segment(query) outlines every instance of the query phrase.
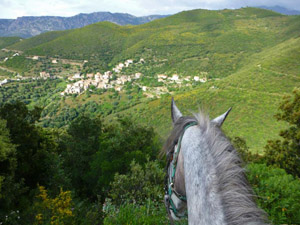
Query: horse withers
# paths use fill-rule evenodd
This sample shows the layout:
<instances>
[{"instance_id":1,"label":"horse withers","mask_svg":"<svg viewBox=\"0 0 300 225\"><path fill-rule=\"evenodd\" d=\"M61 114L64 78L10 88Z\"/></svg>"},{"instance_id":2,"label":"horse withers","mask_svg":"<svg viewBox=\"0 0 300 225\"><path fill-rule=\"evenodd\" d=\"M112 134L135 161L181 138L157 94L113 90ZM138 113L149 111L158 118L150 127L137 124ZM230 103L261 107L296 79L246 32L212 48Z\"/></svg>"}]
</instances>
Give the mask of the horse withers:
<instances>
[{"instance_id":1,"label":"horse withers","mask_svg":"<svg viewBox=\"0 0 300 225\"><path fill-rule=\"evenodd\" d=\"M241 165L242 162L233 146L223 133L221 127L231 109L211 121L206 113L201 112L191 117L183 117L172 98L171 113L173 124L173 129L164 146L164 150L167 156L167 172L165 190L165 203L171 223L182 218L188 217L188 225L261 225L268 224L266 213L257 207L253 198L254 194L245 176L245 171Z\"/></svg>"}]
</instances>

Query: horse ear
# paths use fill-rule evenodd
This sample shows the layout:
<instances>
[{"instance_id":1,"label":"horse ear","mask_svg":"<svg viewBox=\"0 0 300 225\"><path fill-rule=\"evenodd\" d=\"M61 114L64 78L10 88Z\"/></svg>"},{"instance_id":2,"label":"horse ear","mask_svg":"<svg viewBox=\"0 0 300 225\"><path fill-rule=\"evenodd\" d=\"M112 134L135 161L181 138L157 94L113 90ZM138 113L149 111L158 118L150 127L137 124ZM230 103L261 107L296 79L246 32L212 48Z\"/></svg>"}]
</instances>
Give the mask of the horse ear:
<instances>
[{"instance_id":1,"label":"horse ear","mask_svg":"<svg viewBox=\"0 0 300 225\"><path fill-rule=\"evenodd\" d=\"M232 108L230 107L225 113L217 117L210 122L217 124L216 125L220 127L221 127L223 123L228 115Z\"/></svg>"},{"instance_id":2,"label":"horse ear","mask_svg":"<svg viewBox=\"0 0 300 225\"><path fill-rule=\"evenodd\" d=\"M174 99L172 96L171 111L171 115L173 123L174 124L181 116L182 118L182 113L180 111L177 107L175 103Z\"/></svg>"}]
</instances>

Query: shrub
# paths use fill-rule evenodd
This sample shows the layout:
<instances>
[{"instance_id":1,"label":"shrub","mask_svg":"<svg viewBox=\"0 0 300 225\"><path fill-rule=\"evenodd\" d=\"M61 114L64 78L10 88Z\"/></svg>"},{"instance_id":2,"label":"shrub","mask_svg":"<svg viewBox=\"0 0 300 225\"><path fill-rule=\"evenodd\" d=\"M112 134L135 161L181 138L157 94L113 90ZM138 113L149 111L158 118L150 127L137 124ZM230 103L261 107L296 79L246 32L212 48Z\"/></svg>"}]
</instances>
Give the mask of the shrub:
<instances>
[{"instance_id":1,"label":"shrub","mask_svg":"<svg viewBox=\"0 0 300 225\"><path fill-rule=\"evenodd\" d=\"M124 175L118 174L115 175L114 180L111 184L111 189L109 195L112 199L113 203L117 204L121 204L124 202L129 202L141 204L147 199L151 199L152 201L157 202L162 201L163 197L163 186L165 173L157 161L149 161L146 163L144 168L133 160L130 167L130 172Z\"/></svg>"},{"instance_id":2,"label":"shrub","mask_svg":"<svg viewBox=\"0 0 300 225\"><path fill-rule=\"evenodd\" d=\"M133 203L127 203L123 204L120 208L117 208L113 205L109 201L105 203L104 210L106 214L104 221L104 225L126 224L137 225L165 225L169 224L165 208L163 203L158 204L160 205L155 204L152 200L148 199L145 205L137 205Z\"/></svg>"},{"instance_id":3,"label":"shrub","mask_svg":"<svg viewBox=\"0 0 300 225\"><path fill-rule=\"evenodd\" d=\"M248 175L249 180L252 185L255 192L259 196L258 201L259 206L263 209L269 214L269 218L273 224L300 224L300 181L292 176L287 174L283 169L269 167L264 164L249 164L248 167L249 172Z\"/></svg>"},{"instance_id":4,"label":"shrub","mask_svg":"<svg viewBox=\"0 0 300 225\"><path fill-rule=\"evenodd\" d=\"M72 205L73 205L70 191L63 191L61 188L59 195L53 199L48 196L47 191L44 186L39 186L39 193L37 197L43 201L39 202L36 202L37 213L35 217L36 221L36 224L46 224L50 223L56 225L73 224L73 218Z\"/></svg>"},{"instance_id":5,"label":"shrub","mask_svg":"<svg viewBox=\"0 0 300 225\"><path fill-rule=\"evenodd\" d=\"M268 165L274 165L281 168L285 169L289 173L294 175L300 177L300 121L300 89L298 88L293 91L294 96L285 96L283 101L280 106L281 112L274 116L279 120L288 122L290 126L289 128L280 132L280 136L284 139L282 140L272 140L268 141L266 148L265 155L265 160Z\"/></svg>"}]
</instances>

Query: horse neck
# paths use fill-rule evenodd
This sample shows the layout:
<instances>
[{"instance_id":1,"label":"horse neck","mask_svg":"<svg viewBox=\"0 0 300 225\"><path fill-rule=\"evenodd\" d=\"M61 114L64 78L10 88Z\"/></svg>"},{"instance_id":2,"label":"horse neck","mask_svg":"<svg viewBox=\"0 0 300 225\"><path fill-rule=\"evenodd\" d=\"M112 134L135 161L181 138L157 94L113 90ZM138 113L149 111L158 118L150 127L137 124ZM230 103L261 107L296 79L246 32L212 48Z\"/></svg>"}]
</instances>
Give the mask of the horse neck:
<instances>
[{"instance_id":1,"label":"horse neck","mask_svg":"<svg viewBox=\"0 0 300 225\"><path fill-rule=\"evenodd\" d=\"M191 127L186 132L182 141L182 151L184 159L185 186L187 199L189 225L199 224L204 225L208 224L211 225L225 225L225 218L221 200L221 197L218 192L218 183L216 173L215 163L211 154L210 153L208 146L204 139L201 139L201 131L196 127Z\"/></svg>"}]
</instances>

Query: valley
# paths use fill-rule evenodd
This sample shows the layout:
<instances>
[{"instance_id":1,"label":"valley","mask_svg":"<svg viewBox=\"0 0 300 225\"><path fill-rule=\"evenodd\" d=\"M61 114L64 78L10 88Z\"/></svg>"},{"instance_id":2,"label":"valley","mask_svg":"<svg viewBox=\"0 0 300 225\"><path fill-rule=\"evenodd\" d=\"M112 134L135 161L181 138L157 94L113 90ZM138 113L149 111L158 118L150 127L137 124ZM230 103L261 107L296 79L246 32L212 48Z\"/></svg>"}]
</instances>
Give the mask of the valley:
<instances>
[{"instance_id":1,"label":"valley","mask_svg":"<svg viewBox=\"0 0 300 225\"><path fill-rule=\"evenodd\" d=\"M283 96L292 92L300 83L300 68L299 64L300 50L300 16L286 16L266 10L253 8L243 8L238 10L222 10L218 11L194 10L185 12L137 26L120 26L106 22L97 23L75 30L49 32L11 44L3 45L0 54L1 80L7 79L14 81L1 86L0 95L1 103L19 100L25 102L30 107L38 106L43 108L40 124L45 127L63 127L83 113L95 116L101 115L104 121L109 122L119 117L129 116L141 123L153 127L164 140L171 127L169 107L171 95L177 100L179 108L188 109L185 113L190 114L203 106L213 117L233 106L233 110L224 129L230 137L240 136L244 138L252 151L262 153L267 140L277 137L279 131L287 125L278 122L273 117ZM12 56L18 52L19 56Z\"/></svg>"}]
</instances>

